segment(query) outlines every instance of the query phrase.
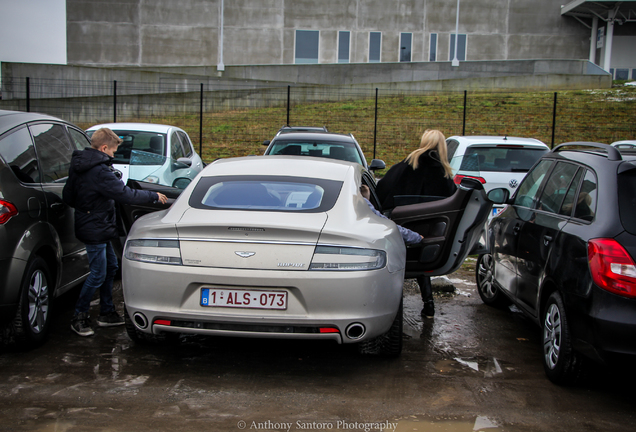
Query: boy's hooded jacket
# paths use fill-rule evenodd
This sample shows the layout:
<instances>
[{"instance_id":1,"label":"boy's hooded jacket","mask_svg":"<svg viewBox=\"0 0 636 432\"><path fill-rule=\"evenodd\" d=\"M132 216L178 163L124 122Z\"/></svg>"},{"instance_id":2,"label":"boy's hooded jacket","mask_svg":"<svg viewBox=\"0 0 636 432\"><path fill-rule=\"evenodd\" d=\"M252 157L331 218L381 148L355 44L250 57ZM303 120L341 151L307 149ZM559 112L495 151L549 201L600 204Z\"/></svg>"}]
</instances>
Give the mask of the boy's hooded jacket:
<instances>
[{"instance_id":1,"label":"boy's hooded jacket","mask_svg":"<svg viewBox=\"0 0 636 432\"><path fill-rule=\"evenodd\" d=\"M108 242L118 236L116 217L115 201L125 204L134 204L151 203L159 199L158 195L154 192L132 189L124 185L112 168L112 158L105 153L89 147L83 150L77 150L73 152L69 174L66 184L63 190L63 201L75 209L75 234L78 240L86 244L99 244Z\"/></svg>"}]
</instances>

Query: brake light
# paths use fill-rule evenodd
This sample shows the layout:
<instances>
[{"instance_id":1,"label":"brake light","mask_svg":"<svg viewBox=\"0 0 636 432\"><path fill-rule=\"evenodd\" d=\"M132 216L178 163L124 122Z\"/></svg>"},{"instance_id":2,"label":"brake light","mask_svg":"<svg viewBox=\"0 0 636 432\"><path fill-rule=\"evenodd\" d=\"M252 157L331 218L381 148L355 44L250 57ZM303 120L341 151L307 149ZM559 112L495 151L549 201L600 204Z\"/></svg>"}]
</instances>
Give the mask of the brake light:
<instances>
[{"instance_id":1,"label":"brake light","mask_svg":"<svg viewBox=\"0 0 636 432\"><path fill-rule=\"evenodd\" d=\"M18 214L17 208L11 203L7 201L0 200L0 225L4 224L10 220L14 216Z\"/></svg>"},{"instance_id":2,"label":"brake light","mask_svg":"<svg viewBox=\"0 0 636 432\"><path fill-rule=\"evenodd\" d=\"M461 175L458 174L454 176L454 183L458 185L460 184L463 178L472 178L477 180L481 182L479 183L485 184L486 182L486 180L482 177L475 176L471 176Z\"/></svg>"},{"instance_id":3,"label":"brake light","mask_svg":"<svg viewBox=\"0 0 636 432\"><path fill-rule=\"evenodd\" d=\"M170 320L156 319L154 322L155 325L162 325L169 326L171 325L171 321Z\"/></svg>"},{"instance_id":4,"label":"brake light","mask_svg":"<svg viewBox=\"0 0 636 432\"><path fill-rule=\"evenodd\" d=\"M589 266L594 282L600 287L608 291L621 296L632 298L636 298L636 265L629 254L618 242L613 239L593 239L588 242L588 258Z\"/></svg>"},{"instance_id":5,"label":"brake light","mask_svg":"<svg viewBox=\"0 0 636 432\"><path fill-rule=\"evenodd\" d=\"M319 330L320 333L339 333L339 331L337 328L327 327L323 327L319 328Z\"/></svg>"}]
</instances>

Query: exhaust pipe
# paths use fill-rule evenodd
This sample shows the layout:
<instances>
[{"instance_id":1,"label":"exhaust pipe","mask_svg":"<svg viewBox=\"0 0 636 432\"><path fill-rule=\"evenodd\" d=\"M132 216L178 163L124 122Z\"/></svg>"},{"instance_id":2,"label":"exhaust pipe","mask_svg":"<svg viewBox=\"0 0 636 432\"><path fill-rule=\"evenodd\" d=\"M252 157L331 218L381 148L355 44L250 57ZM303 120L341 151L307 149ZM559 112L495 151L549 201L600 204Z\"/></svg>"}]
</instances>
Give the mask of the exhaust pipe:
<instances>
[{"instance_id":1,"label":"exhaust pipe","mask_svg":"<svg viewBox=\"0 0 636 432\"><path fill-rule=\"evenodd\" d=\"M148 321L146 317L141 313L138 312L133 315L133 320L135 324L138 328L143 329L147 328L148 324Z\"/></svg>"},{"instance_id":2,"label":"exhaust pipe","mask_svg":"<svg viewBox=\"0 0 636 432\"><path fill-rule=\"evenodd\" d=\"M366 331L366 329L364 325L360 323L352 323L346 328L345 332L346 336L350 339L355 340L359 339L365 335Z\"/></svg>"}]
</instances>

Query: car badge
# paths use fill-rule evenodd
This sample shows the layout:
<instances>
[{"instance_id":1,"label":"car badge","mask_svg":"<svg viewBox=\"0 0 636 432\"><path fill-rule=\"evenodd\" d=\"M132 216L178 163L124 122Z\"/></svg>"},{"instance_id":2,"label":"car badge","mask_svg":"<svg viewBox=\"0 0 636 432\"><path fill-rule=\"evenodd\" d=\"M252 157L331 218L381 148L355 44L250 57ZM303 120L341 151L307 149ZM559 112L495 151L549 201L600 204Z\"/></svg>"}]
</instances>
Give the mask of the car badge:
<instances>
[{"instance_id":1,"label":"car badge","mask_svg":"<svg viewBox=\"0 0 636 432\"><path fill-rule=\"evenodd\" d=\"M511 179L509 182L509 186L513 189L517 187L518 185L518 181L515 179Z\"/></svg>"},{"instance_id":2,"label":"car badge","mask_svg":"<svg viewBox=\"0 0 636 432\"><path fill-rule=\"evenodd\" d=\"M239 251L235 251L235 254L243 258L247 258L251 257L255 255L255 252Z\"/></svg>"}]
</instances>

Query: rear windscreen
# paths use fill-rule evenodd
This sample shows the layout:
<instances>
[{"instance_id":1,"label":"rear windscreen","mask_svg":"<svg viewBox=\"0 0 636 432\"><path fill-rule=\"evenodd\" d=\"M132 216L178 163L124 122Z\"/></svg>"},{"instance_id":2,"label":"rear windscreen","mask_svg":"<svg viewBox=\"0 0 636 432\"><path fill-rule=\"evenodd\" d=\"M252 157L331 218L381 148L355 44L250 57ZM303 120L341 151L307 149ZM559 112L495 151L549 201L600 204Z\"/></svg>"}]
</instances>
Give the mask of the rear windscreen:
<instances>
[{"instance_id":1,"label":"rear windscreen","mask_svg":"<svg viewBox=\"0 0 636 432\"><path fill-rule=\"evenodd\" d=\"M284 140L276 139L268 153L270 155L295 155L321 157L347 161L362 164L362 159L355 145L349 142L335 142L337 141L322 142L319 140L311 140L307 141L301 140Z\"/></svg>"},{"instance_id":2,"label":"rear windscreen","mask_svg":"<svg viewBox=\"0 0 636 432\"><path fill-rule=\"evenodd\" d=\"M618 179L618 189L619 211L620 217L624 228L630 233L636 235L636 168L619 174Z\"/></svg>"},{"instance_id":3,"label":"rear windscreen","mask_svg":"<svg viewBox=\"0 0 636 432\"><path fill-rule=\"evenodd\" d=\"M328 210L333 207L341 189L342 183L337 181L307 178L276 176L221 176L202 178L195 188L189 202L191 207L203 209L253 210L268 211L307 212L319 212Z\"/></svg>"},{"instance_id":4,"label":"rear windscreen","mask_svg":"<svg viewBox=\"0 0 636 432\"><path fill-rule=\"evenodd\" d=\"M515 172L527 172L544 153L548 152L548 149L499 146L495 147L478 147L474 146L468 148L463 157L461 165L459 169L463 171Z\"/></svg>"}]
</instances>

